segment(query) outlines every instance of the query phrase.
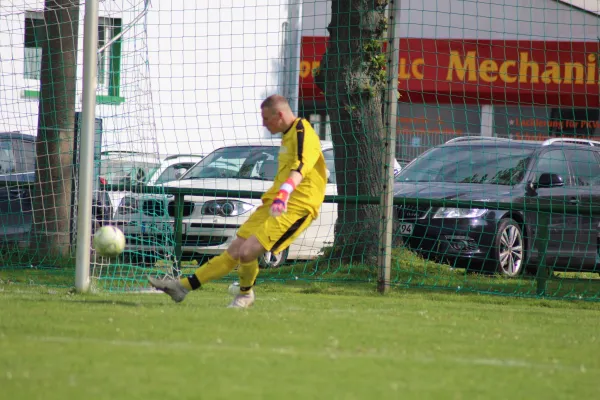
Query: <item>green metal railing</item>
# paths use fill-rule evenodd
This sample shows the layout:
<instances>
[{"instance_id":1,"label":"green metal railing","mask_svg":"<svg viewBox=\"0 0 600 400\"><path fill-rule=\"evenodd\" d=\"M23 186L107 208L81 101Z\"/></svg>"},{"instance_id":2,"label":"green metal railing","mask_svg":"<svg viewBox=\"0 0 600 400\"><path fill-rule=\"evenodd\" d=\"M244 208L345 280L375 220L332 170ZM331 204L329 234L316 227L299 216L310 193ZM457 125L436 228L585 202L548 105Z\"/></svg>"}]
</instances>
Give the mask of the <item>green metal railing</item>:
<instances>
[{"instance_id":1,"label":"green metal railing","mask_svg":"<svg viewBox=\"0 0 600 400\"><path fill-rule=\"evenodd\" d=\"M550 213L557 213L583 216L600 219L600 205L592 205L582 206L556 200L548 204L541 204L537 202L525 200L521 203L511 203L492 201L468 201L460 200L396 197L393 205L402 206L449 207L464 208L480 208L498 210L530 212L537 214L535 241L532 247L538 252L536 278L536 292L538 296L544 296L548 282L553 274L553 266L545 262L549 239L549 221ZM106 185L101 189L108 191L126 191L141 194L164 195L172 195L174 206L174 254L177 261L174 267L175 273L179 273L181 267L183 230L183 213L185 196L203 196L260 199L263 194L262 192L231 190L203 189L195 189L157 186L159 187ZM373 196L361 196L351 197L335 195L325 196L325 203L365 204L380 204L381 198ZM33 184L20 182L0 182L0 186L15 186L21 190Z\"/></svg>"},{"instance_id":2,"label":"green metal railing","mask_svg":"<svg viewBox=\"0 0 600 400\"><path fill-rule=\"evenodd\" d=\"M533 247L538 251L538 260L536 276L536 287L537 295L542 296L546 293L547 284L552 275L553 266L547 264L546 257L549 239L549 219L550 213L559 213L600 218L600 205L579 206L557 200L549 204L540 204L536 202L511 203L492 201L467 201L461 200L395 197L394 206L414 206L476 208L498 210L532 212L537 214L535 241ZM262 192L208 189L199 189L164 187L149 187L139 186L130 191L145 194L161 194L174 196L174 235L175 245L174 250L177 263L175 267L179 272L182 255L183 215L184 199L186 195L191 196L229 197L241 198L260 199L263 194ZM381 198L373 196L361 196L351 197L335 195L325 196L325 203L367 204L380 204ZM128 188L108 184L105 189L113 191L124 191Z\"/></svg>"}]
</instances>

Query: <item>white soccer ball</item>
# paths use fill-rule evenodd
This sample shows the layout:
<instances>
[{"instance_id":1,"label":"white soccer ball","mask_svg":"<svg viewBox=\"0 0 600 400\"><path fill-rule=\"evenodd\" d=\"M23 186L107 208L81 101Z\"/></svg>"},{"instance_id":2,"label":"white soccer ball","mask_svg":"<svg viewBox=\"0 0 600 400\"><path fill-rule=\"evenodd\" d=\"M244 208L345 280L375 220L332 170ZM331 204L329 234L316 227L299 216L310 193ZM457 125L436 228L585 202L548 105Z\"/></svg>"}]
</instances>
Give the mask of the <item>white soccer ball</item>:
<instances>
[{"instance_id":1,"label":"white soccer ball","mask_svg":"<svg viewBox=\"0 0 600 400\"><path fill-rule=\"evenodd\" d=\"M95 234L93 238L93 246L97 254L103 257L115 257L121 254L124 250L126 241L123 232L118 228L114 226L102 226Z\"/></svg>"},{"instance_id":2,"label":"white soccer ball","mask_svg":"<svg viewBox=\"0 0 600 400\"><path fill-rule=\"evenodd\" d=\"M229 286L228 290L229 294L233 296L236 296L240 294L240 287L239 282L234 282Z\"/></svg>"}]
</instances>

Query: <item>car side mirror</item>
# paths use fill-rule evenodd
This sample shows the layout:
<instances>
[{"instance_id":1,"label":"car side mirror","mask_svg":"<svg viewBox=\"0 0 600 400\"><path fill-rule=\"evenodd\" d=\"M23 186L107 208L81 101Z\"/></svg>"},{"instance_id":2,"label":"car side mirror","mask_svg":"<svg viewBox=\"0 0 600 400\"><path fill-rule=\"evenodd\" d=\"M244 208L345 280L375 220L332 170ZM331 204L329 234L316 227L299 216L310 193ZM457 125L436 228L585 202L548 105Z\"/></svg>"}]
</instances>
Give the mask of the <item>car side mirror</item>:
<instances>
[{"instance_id":1,"label":"car side mirror","mask_svg":"<svg viewBox=\"0 0 600 400\"><path fill-rule=\"evenodd\" d=\"M562 176L557 174L547 173L543 173L540 177L537 184L538 188L543 188L560 187L564 186L564 182Z\"/></svg>"}]
</instances>

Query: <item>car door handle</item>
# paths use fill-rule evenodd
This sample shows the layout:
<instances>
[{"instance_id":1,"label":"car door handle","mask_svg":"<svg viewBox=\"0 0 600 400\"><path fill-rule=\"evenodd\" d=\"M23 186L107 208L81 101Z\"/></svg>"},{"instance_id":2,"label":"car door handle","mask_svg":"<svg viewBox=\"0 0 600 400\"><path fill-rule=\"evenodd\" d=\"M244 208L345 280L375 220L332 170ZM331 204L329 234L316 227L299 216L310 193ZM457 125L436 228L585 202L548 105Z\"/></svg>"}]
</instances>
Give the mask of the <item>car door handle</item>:
<instances>
[{"instance_id":1,"label":"car door handle","mask_svg":"<svg viewBox=\"0 0 600 400\"><path fill-rule=\"evenodd\" d=\"M577 198L571 198L569 201L570 204L577 204L579 203L579 199Z\"/></svg>"}]
</instances>

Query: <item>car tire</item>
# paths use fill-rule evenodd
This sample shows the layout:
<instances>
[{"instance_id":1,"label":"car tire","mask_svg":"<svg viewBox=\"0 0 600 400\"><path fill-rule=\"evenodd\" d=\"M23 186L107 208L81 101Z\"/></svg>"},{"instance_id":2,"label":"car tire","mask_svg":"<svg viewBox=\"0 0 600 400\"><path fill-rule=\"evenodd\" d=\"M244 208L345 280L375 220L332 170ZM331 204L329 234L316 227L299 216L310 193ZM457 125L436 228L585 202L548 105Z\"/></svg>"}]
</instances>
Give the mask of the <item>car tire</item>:
<instances>
[{"instance_id":1,"label":"car tire","mask_svg":"<svg viewBox=\"0 0 600 400\"><path fill-rule=\"evenodd\" d=\"M495 267L495 271L502 276L511 277L515 277L521 275L525 269L526 265L525 242L522 228L517 222L510 218L506 218L499 221L494 240L494 247L493 251Z\"/></svg>"},{"instance_id":2,"label":"car tire","mask_svg":"<svg viewBox=\"0 0 600 400\"><path fill-rule=\"evenodd\" d=\"M260 268L265 268L263 269L272 268L278 268L284 264L287 260L288 254L289 249L285 249L276 255L270 252L266 252L259 257L259 264Z\"/></svg>"},{"instance_id":3,"label":"car tire","mask_svg":"<svg viewBox=\"0 0 600 400\"><path fill-rule=\"evenodd\" d=\"M600 268L600 236L597 237L596 257L595 269L599 272L597 272L599 276L600 275L600 271L598 271ZM599 231L600 229L600 224L598 227Z\"/></svg>"}]
</instances>

